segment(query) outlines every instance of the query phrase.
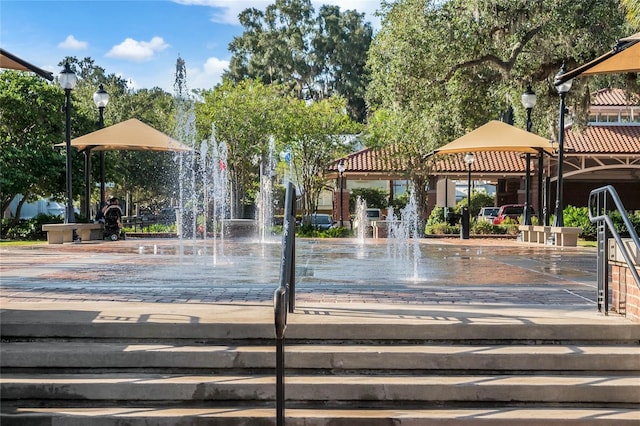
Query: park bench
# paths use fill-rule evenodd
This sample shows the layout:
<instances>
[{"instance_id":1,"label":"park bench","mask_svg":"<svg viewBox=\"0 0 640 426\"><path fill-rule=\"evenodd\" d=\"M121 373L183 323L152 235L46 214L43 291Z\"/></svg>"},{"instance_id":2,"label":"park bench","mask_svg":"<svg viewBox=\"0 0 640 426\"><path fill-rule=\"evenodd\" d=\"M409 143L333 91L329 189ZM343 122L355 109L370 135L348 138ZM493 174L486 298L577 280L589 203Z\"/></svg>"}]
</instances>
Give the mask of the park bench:
<instances>
[{"instance_id":1,"label":"park bench","mask_svg":"<svg viewBox=\"0 0 640 426\"><path fill-rule=\"evenodd\" d=\"M48 244L60 244L73 241L73 231L75 228L77 234L81 241L98 240L103 239L103 224L99 223L69 223L65 224L43 224L41 229L47 233L47 238Z\"/></svg>"},{"instance_id":2,"label":"park bench","mask_svg":"<svg viewBox=\"0 0 640 426\"><path fill-rule=\"evenodd\" d=\"M546 244L550 241L553 241L553 245L564 247L573 247L577 246L578 237L583 230L579 227L565 227L543 226L521 225L520 224L519 229L521 232L523 242L531 243Z\"/></svg>"}]
</instances>

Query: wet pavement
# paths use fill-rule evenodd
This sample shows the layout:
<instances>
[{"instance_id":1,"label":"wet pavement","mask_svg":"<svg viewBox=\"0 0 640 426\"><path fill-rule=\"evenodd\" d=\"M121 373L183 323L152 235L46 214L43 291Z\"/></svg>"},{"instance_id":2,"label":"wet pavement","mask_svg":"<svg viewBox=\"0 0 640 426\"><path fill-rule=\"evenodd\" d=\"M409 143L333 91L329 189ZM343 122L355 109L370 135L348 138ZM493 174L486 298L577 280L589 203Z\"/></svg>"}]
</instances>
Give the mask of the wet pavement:
<instances>
[{"instance_id":1,"label":"wet pavement","mask_svg":"<svg viewBox=\"0 0 640 426\"><path fill-rule=\"evenodd\" d=\"M296 244L296 300L300 303L340 304L469 305L550 305L596 310L596 251L592 248L564 248L529 245L512 240L472 239L423 239L416 243L389 244L386 240L367 240L363 243L353 239L297 239ZM0 246L0 303L5 307L10 303L120 302L194 304L239 303L272 304L274 290L279 284L279 274L281 245L279 240L267 243L244 241L188 241L144 239L129 239L115 242L90 241L78 244L14 246Z\"/></svg>"}]
</instances>

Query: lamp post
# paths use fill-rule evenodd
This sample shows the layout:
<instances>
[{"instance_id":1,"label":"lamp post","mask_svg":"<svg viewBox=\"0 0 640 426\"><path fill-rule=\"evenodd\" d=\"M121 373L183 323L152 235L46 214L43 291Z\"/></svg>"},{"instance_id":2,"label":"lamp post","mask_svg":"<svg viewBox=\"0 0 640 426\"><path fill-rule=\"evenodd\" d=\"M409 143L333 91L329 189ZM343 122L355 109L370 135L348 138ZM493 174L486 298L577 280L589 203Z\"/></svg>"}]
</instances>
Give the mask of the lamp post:
<instances>
[{"instance_id":1,"label":"lamp post","mask_svg":"<svg viewBox=\"0 0 640 426\"><path fill-rule=\"evenodd\" d=\"M471 193L471 167L475 160L475 157L473 153L467 153L464 157L464 161L468 168L468 186L467 203L466 210L463 206L462 217L462 239L469 239L470 231L470 215Z\"/></svg>"},{"instance_id":2,"label":"lamp post","mask_svg":"<svg viewBox=\"0 0 640 426\"><path fill-rule=\"evenodd\" d=\"M558 141L559 147L558 155L557 176L556 198L555 207L555 216L553 226L560 227L564 227L563 208L563 173L564 151L564 135L565 101L566 95L572 87L572 79L562 82L561 77L565 74L566 70L565 62L563 63L560 70L555 76L554 83L560 97Z\"/></svg>"},{"instance_id":3,"label":"lamp post","mask_svg":"<svg viewBox=\"0 0 640 426\"><path fill-rule=\"evenodd\" d=\"M526 172L525 181L525 196L524 211L523 215L524 219L524 225L531 225L530 208L530 170L531 154L526 152L526 164L525 168ZM521 101L524 108L526 108L527 116L526 128L527 132L532 132L532 125L531 116L532 110L536 103L537 99L535 94L532 89L530 84L529 84L526 91L522 94ZM540 178L541 169L537 170ZM540 182L538 187L540 192Z\"/></svg>"},{"instance_id":4,"label":"lamp post","mask_svg":"<svg viewBox=\"0 0 640 426\"><path fill-rule=\"evenodd\" d=\"M64 68L59 75L59 83L65 92L65 104L64 108L66 116L65 136L66 158L66 190L67 202L65 214L65 223L75 223L75 218L72 197L72 170L71 147L71 109L70 94L77 82L77 76L71 69L68 62L65 62Z\"/></svg>"},{"instance_id":5,"label":"lamp post","mask_svg":"<svg viewBox=\"0 0 640 426\"><path fill-rule=\"evenodd\" d=\"M104 109L108 103L109 99L109 95L104 89L101 83L98 90L93 94L93 99L95 104L99 111L99 115L98 128L101 129L104 127ZM102 204L105 200L105 159L104 152L102 149L99 154L100 156L100 197L99 208L102 208Z\"/></svg>"},{"instance_id":6,"label":"lamp post","mask_svg":"<svg viewBox=\"0 0 640 426\"><path fill-rule=\"evenodd\" d=\"M344 166L344 161L340 161L340 162L337 167L338 169L339 174L339 178L340 192L339 191L340 199L340 204L339 202L340 210L340 227L343 227L343 174L346 169L345 164Z\"/></svg>"}]
</instances>

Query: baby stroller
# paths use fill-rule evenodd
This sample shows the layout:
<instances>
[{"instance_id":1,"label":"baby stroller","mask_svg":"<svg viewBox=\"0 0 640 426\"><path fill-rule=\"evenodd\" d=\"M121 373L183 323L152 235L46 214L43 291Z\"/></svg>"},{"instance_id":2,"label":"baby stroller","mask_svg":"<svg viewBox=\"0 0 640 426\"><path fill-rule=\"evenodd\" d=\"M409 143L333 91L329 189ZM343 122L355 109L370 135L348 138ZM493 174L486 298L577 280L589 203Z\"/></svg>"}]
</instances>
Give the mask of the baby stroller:
<instances>
[{"instance_id":1,"label":"baby stroller","mask_svg":"<svg viewBox=\"0 0 640 426\"><path fill-rule=\"evenodd\" d=\"M120 228L120 222L122 214L120 207L116 204L117 205L109 205L104 213L104 239L109 239L113 241L117 241L119 239L125 239L125 233Z\"/></svg>"}]
</instances>

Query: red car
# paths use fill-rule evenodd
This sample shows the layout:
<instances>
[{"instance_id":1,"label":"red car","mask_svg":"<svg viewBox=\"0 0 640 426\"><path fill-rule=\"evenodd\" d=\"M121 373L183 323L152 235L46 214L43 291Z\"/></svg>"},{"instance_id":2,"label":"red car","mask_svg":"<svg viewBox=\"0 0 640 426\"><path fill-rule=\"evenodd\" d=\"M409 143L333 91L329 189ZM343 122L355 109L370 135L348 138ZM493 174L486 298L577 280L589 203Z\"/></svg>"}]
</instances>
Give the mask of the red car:
<instances>
[{"instance_id":1,"label":"red car","mask_svg":"<svg viewBox=\"0 0 640 426\"><path fill-rule=\"evenodd\" d=\"M494 218L493 223L495 225L499 225L508 217L515 221L519 223L520 218L524 213L524 204L509 204L501 206L499 210L496 218ZM529 212L531 217L535 216L534 215L533 207L529 207Z\"/></svg>"}]
</instances>

